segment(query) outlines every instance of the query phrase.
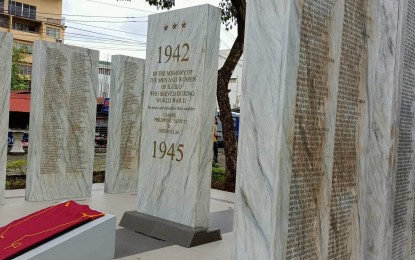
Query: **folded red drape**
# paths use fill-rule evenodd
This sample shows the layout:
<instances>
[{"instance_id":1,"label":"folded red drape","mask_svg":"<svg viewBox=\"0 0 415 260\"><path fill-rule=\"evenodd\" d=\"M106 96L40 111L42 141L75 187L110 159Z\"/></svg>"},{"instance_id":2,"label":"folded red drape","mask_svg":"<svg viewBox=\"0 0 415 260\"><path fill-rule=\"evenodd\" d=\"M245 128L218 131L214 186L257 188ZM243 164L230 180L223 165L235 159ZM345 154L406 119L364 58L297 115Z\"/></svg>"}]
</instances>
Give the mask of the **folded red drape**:
<instances>
[{"instance_id":1,"label":"folded red drape","mask_svg":"<svg viewBox=\"0 0 415 260\"><path fill-rule=\"evenodd\" d=\"M42 243L55 236L87 222L91 221L104 215L104 213L90 209L87 205L80 205L73 201L68 201L44 209L12 222L4 227L0 227L0 260L7 259L14 257L27 250Z\"/></svg>"}]
</instances>

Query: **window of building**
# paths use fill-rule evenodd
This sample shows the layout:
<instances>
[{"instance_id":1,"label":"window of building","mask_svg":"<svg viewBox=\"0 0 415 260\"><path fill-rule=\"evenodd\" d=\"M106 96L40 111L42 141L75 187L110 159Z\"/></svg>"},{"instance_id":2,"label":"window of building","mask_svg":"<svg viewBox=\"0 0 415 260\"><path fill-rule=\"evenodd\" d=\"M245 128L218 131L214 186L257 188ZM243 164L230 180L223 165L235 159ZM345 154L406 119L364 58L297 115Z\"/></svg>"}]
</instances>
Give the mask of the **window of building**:
<instances>
[{"instance_id":1,"label":"window of building","mask_svg":"<svg viewBox=\"0 0 415 260\"><path fill-rule=\"evenodd\" d=\"M0 27L8 28L9 26L9 18L6 16L0 14Z\"/></svg>"},{"instance_id":2,"label":"window of building","mask_svg":"<svg viewBox=\"0 0 415 260\"><path fill-rule=\"evenodd\" d=\"M99 68L99 74L106 75L110 75L111 70L106 68Z\"/></svg>"},{"instance_id":3,"label":"window of building","mask_svg":"<svg viewBox=\"0 0 415 260\"><path fill-rule=\"evenodd\" d=\"M32 66L30 65L19 64L18 67L19 65L19 69L22 75L29 75L30 77L32 70Z\"/></svg>"},{"instance_id":4,"label":"window of building","mask_svg":"<svg viewBox=\"0 0 415 260\"><path fill-rule=\"evenodd\" d=\"M0 0L0 13L4 13L4 0Z\"/></svg>"},{"instance_id":5,"label":"window of building","mask_svg":"<svg viewBox=\"0 0 415 260\"><path fill-rule=\"evenodd\" d=\"M48 37L52 37L58 39L60 38L60 29L49 27L47 27L46 30L46 34Z\"/></svg>"},{"instance_id":6,"label":"window of building","mask_svg":"<svg viewBox=\"0 0 415 260\"><path fill-rule=\"evenodd\" d=\"M36 6L29 5L14 1L10 0L12 1L9 1L9 13L12 15L29 18L30 19L36 19Z\"/></svg>"},{"instance_id":7,"label":"window of building","mask_svg":"<svg viewBox=\"0 0 415 260\"><path fill-rule=\"evenodd\" d=\"M14 43L15 47L16 47L22 50L23 53L32 54L32 52L33 46L29 44L19 43Z\"/></svg>"},{"instance_id":8,"label":"window of building","mask_svg":"<svg viewBox=\"0 0 415 260\"><path fill-rule=\"evenodd\" d=\"M23 31L25 32L36 33L36 27L31 25L23 24L15 22L13 22L12 28L15 30Z\"/></svg>"}]
</instances>

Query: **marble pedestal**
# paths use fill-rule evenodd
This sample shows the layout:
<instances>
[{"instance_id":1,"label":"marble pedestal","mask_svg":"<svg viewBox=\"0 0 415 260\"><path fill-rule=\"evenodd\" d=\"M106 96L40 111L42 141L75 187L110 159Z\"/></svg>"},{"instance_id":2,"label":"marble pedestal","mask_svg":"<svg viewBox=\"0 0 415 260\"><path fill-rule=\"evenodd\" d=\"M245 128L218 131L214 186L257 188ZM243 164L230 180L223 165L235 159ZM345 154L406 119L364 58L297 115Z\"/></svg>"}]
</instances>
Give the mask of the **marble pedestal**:
<instances>
[{"instance_id":1,"label":"marble pedestal","mask_svg":"<svg viewBox=\"0 0 415 260\"><path fill-rule=\"evenodd\" d=\"M8 137L9 108L10 96L10 88L11 74L12 58L13 38L12 34L0 32L0 206L4 201L7 159Z\"/></svg>"},{"instance_id":2,"label":"marble pedestal","mask_svg":"<svg viewBox=\"0 0 415 260\"><path fill-rule=\"evenodd\" d=\"M25 253L13 259L18 260L24 260L28 259L35 260L63 260L84 259L109 260L113 259L115 251L115 236L116 218L112 215L106 214L106 215L59 236Z\"/></svg>"},{"instance_id":3,"label":"marble pedestal","mask_svg":"<svg viewBox=\"0 0 415 260\"><path fill-rule=\"evenodd\" d=\"M248 2L244 68L238 165L236 211L234 223L235 241L234 259L415 259L415 216L414 212L415 182L414 167L415 55L413 51L415 44L415 0L343 1L256 0Z\"/></svg>"},{"instance_id":4,"label":"marble pedestal","mask_svg":"<svg viewBox=\"0 0 415 260\"><path fill-rule=\"evenodd\" d=\"M94 155L96 114L96 93L95 89L98 85L98 70L99 52L97 51L62 44L39 41L34 43L33 59L30 125L30 139L26 188L26 200L31 201L59 200L72 198L89 197L91 193Z\"/></svg>"},{"instance_id":5,"label":"marble pedestal","mask_svg":"<svg viewBox=\"0 0 415 260\"><path fill-rule=\"evenodd\" d=\"M13 130L13 134L14 142L12 148L9 153L11 155L21 155L25 154L25 152L23 148L21 140L24 134L24 132L15 130L14 132Z\"/></svg>"}]
</instances>

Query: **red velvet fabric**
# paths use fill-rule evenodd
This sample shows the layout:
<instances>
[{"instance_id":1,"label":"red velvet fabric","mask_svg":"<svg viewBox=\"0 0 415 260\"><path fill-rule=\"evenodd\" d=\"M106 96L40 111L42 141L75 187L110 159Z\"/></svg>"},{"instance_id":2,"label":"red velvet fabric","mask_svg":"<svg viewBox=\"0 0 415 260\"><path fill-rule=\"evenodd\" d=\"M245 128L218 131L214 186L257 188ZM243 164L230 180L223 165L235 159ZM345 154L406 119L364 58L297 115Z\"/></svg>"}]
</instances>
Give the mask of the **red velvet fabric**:
<instances>
[{"instance_id":1,"label":"red velvet fabric","mask_svg":"<svg viewBox=\"0 0 415 260\"><path fill-rule=\"evenodd\" d=\"M70 201L61 203L36 212L20 219L16 220L5 226L0 228L0 260L8 259L21 253L48 240L48 239L84 223L91 221L104 215L103 213L91 209L86 205L80 205L73 201Z\"/></svg>"}]
</instances>

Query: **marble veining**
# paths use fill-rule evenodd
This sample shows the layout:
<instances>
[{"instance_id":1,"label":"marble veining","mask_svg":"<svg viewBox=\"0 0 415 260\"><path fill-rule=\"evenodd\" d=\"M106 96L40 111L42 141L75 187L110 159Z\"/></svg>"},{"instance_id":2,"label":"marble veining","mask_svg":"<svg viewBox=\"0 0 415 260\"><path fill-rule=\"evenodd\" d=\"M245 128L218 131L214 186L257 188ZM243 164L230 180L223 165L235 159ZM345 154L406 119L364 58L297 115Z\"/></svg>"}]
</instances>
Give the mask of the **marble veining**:
<instances>
[{"instance_id":1,"label":"marble veining","mask_svg":"<svg viewBox=\"0 0 415 260\"><path fill-rule=\"evenodd\" d=\"M6 174L8 138L7 137L8 133L9 113L10 91L12 57L13 39L12 34L8 33L4 33L0 32L0 205L4 203Z\"/></svg>"},{"instance_id":2,"label":"marble veining","mask_svg":"<svg viewBox=\"0 0 415 260\"><path fill-rule=\"evenodd\" d=\"M415 57L413 53L415 22L415 0L398 1L387 0L375 1L316 1L256 0L248 2L240 133L234 225L235 244L234 259L351 259L415 259L415 213L414 202L415 188L414 163L415 136L413 114L414 109ZM324 98L315 98L321 89L325 89ZM325 26L323 30L318 30L321 20ZM303 67L308 67L307 74L303 74ZM303 115L308 110L314 112Z\"/></svg>"},{"instance_id":3,"label":"marble veining","mask_svg":"<svg viewBox=\"0 0 415 260\"><path fill-rule=\"evenodd\" d=\"M140 142L141 136L141 124L142 102L144 87L144 72L145 60L119 55L114 55L111 60L111 80L110 103L108 134L108 140L105 175L105 192L110 193L117 193L136 192L138 183Z\"/></svg>"},{"instance_id":4,"label":"marble veining","mask_svg":"<svg viewBox=\"0 0 415 260\"><path fill-rule=\"evenodd\" d=\"M211 178L212 148L212 131L215 112L215 108L219 43L220 13L219 9L208 5L193 7L149 16L147 51L140 157L138 192L138 211L144 213L193 227L207 227Z\"/></svg>"},{"instance_id":5,"label":"marble veining","mask_svg":"<svg viewBox=\"0 0 415 260\"><path fill-rule=\"evenodd\" d=\"M26 200L31 201L59 200L71 198L87 197L91 195L94 153L94 144L96 117L96 88L98 84L98 70L99 52L78 47L41 41L36 41L34 45L33 59L30 125L30 142L28 158L28 166L26 188Z\"/></svg>"}]
</instances>

